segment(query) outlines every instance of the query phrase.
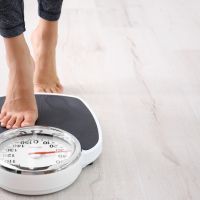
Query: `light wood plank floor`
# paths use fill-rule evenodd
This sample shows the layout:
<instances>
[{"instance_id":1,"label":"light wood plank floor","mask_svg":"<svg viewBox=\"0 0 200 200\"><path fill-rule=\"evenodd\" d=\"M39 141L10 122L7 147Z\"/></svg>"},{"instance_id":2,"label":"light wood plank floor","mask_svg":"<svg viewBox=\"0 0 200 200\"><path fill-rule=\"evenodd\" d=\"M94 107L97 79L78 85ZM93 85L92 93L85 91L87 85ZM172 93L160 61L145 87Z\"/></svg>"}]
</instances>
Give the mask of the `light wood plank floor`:
<instances>
[{"instance_id":1,"label":"light wood plank floor","mask_svg":"<svg viewBox=\"0 0 200 200\"><path fill-rule=\"evenodd\" d=\"M200 11L200 0L194 0L79 0L64 0L62 16L60 22L58 53L58 71L65 88L65 93L79 96L89 103L96 113L102 126L104 143L103 153L93 166L86 167L76 182L70 187L60 192L48 196L31 197L15 195L0 189L0 200L75 200L193 200L200 200L200 194ZM26 36L29 43L29 36L37 21L37 7L36 0L25 1L25 10L27 29ZM8 70L5 61L5 54L2 39L0 45L0 95L5 95Z\"/></svg>"}]
</instances>

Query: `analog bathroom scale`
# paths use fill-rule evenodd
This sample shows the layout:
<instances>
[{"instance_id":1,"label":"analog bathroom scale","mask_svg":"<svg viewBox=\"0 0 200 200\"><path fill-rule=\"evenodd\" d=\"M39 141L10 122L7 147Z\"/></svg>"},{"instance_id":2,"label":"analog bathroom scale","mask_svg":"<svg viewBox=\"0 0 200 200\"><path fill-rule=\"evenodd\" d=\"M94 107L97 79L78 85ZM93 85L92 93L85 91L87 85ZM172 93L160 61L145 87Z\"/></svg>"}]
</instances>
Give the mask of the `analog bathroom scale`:
<instances>
[{"instance_id":1,"label":"analog bathroom scale","mask_svg":"<svg viewBox=\"0 0 200 200\"><path fill-rule=\"evenodd\" d=\"M83 168L93 163L99 156L102 150L102 134L99 122L96 116L89 106L80 98L72 96L57 94L39 93L41 94L35 94L38 107L39 117L34 126L25 127L16 129L7 129L0 127L0 187L4 189L15 193L27 195L42 195L56 192L65 188L73 183L79 176ZM0 97L0 108L1 108L6 97Z\"/></svg>"}]
</instances>

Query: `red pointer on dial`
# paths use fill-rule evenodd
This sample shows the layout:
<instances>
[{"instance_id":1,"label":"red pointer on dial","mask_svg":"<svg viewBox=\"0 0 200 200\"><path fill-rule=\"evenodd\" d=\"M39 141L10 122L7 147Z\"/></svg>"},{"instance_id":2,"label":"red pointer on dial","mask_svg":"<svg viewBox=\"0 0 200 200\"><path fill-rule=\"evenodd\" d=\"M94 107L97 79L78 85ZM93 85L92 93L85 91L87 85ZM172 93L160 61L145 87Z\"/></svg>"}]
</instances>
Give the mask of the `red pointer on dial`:
<instances>
[{"instance_id":1,"label":"red pointer on dial","mask_svg":"<svg viewBox=\"0 0 200 200\"><path fill-rule=\"evenodd\" d=\"M56 151L47 151L37 152L33 152L29 153L29 155L36 154L50 154L64 152L68 152L70 151L63 150L60 150Z\"/></svg>"}]
</instances>

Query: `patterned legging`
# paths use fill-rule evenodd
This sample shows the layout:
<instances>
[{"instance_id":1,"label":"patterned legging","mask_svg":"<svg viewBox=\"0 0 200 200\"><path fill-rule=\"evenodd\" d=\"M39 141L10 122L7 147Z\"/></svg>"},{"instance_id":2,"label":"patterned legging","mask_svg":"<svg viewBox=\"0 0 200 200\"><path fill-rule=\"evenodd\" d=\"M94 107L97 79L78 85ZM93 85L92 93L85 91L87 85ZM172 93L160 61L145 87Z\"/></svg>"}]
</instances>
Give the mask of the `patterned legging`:
<instances>
[{"instance_id":1,"label":"patterned legging","mask_svg":"<svg viewBox=\"0 0 200 200\"><path fill-rule=\"evenodd\" d=\"M23 0L0 0L0 35L4 37L14 37L19 35L25 31L24 12L24 4ZM38 13L40 17L49 21L55 21L59 19L61 13L61 9L63 0L38 0Z\"/></svg>"}]
</instances>

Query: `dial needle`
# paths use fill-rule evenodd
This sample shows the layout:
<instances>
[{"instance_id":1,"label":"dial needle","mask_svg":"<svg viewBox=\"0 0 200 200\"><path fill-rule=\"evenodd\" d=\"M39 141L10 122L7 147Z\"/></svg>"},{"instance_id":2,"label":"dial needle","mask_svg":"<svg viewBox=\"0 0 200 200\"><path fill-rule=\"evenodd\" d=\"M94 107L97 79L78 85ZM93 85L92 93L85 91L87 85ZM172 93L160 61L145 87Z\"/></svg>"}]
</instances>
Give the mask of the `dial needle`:
<instances>
[{"instance_id":1,"label":"dial needle","mask_svg":"<svg viewBox=\"0 0 200 200\"><path fill-rule=\"evenodd\" d=\"M36 154L50 154L64 152L68 152L70 151L62 150L59 150L55 151L45 151L37 152L33 152L29 153L29 155Z\"/></svg>"}]
</instances>

